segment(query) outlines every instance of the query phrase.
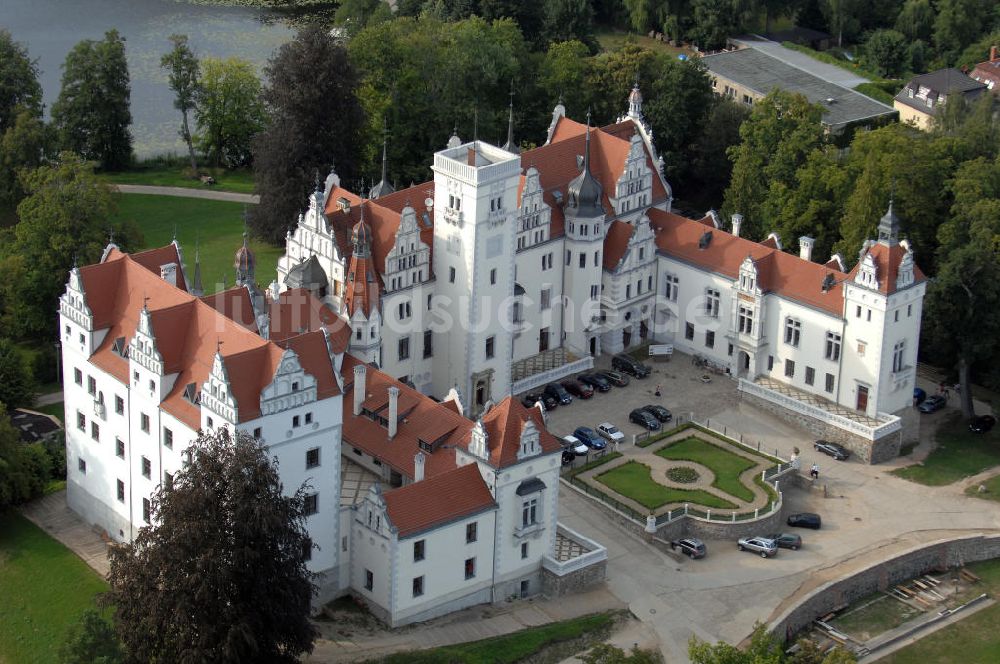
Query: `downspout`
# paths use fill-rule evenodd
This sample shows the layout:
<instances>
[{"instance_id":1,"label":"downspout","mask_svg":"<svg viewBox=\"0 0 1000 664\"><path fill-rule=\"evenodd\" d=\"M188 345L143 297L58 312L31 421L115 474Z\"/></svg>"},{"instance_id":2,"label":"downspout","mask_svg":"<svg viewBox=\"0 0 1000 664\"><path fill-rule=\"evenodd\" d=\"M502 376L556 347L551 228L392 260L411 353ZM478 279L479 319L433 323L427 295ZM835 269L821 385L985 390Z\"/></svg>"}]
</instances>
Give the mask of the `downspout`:
<instances>
[{"instance_id":1,"label":"downspout","mask_svg":"<svg viewBox=\"0 0 1000 664\"><path fill-rule=\"evenodd\" d=\"M836 392L836 403L841 406L841 391L843 372L843 362L846 346L847 348L846 329L846 315L847 307L846 286L844 290L841 323L841 347L838 359L838 366Z\"/></svg>"},{"instance_id":2,"label":"downspout","mask_svg":"<svg viewBox=\"0 0 1000 664\"><path fill-rule=\"evenodd\" d=\"M497 503L498 507L495 513L494 522L493 554L491 576L491 604L496 603L496 588L495 584L496 576L496 572L498 564L497 557L497 542L499 535L498 531L500 510L499 501ZM495 469L493 472L494 497L496 500L498 492L497 483L498 473Z\"/></svg>"}]
</instances>

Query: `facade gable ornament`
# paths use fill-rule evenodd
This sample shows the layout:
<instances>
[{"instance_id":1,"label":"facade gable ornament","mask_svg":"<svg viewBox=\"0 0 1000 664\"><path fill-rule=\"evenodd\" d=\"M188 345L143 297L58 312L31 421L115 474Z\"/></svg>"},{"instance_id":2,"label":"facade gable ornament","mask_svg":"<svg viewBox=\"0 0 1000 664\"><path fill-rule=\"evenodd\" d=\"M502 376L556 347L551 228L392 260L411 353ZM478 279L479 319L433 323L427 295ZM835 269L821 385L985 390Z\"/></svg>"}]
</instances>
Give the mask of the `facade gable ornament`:
<instances>
[{"instance_id":1,"label":"facade gable ornament","mask_svg":"<svg viewBox=\"0 0 1000 664\"><path fill-rule=\"evenodd\" d=\"M757 264L752 257L748 255L741 264L739 272L739 278L737 286L740 291L753 293L757 293L759 289Z\"/></svg>"},{"instance_id":2,"label":"facade gable ornament","mask_svg":"<svg viewBox=\"0 0 1000 664\"><path fill-rule=\"evenodd\" d=\"M528 419L523 424L520 437L520 443L517 455L518 460L537 455L541 453L540 436L539 432L532 419Z\"/></svg>"},{"instance_id":3,"label":"facade gable ornament","mask_svg":"<svg viewBox=\"0 0 1000 664\"><path fill-rule=\"evenodd\" d=\"M314 376L306 372L294 350L289 348L284 350L273 377L272 382L263 389L260 398L260 407L262 415L270 415L317 401L317 382Z\"/></svg>"},{"instance_id":4,"label":"facade gable ornament","mask_svg":"<svg viewBox=\"0 0 1000 664\"><path fill-rule=\"evenodd\" d=\"M484 459L488 459L489 453L488 436L482 424L481 418L476 422L471 431L470 437L469 452L475 456Z\"/></svg>"},{"instance_id":5,"label":"facade gable ornament","mask_svg":"<svg viewBox=\"0 0 1000 664\"><path fill-rule=\"evenodd\" d=\"M75 265L70 272L65 292L60 298L60 312L88 331L93 331L93 317L92 312L88 304L80 270Z\"/></svg>"},{"instance_id":6,"label":"facade gable ornament","mask_svg":"<svg viewBox=\"0 0 1000 664\"><path fill-rule=\"evenodd\" d=\"M906 252L904 253L899 265L896 283L896 290L905 288L911 285L914 281L914 262L912 249L907 248Z\"/></svg>"},{"instance_id":7,"label":"facade gable ornament","mask_svg":"<svg viewBox=\"0 0 1000 664\"><path fill-rule=\"evenodd\" d=\"M232 425L238 421L238 404L232 393L230 381L223 356L217 351L214 358L212 369L206 382L207 387L203 386L201 394L201 404L202 408L212 412Z\"/></svg>"},{"instance_id":8,"label":"facade gable ornament","mask_svg":"<svg viewBox=\"0 0 1000 664\"><path fill-rule=\"evenodd\" d=\"M164 367L163 358L157 348L155 334L152 323L151 313L145 303L140 312L138 325L129 345L129 356L130 360L159 376L163 375Z\"/></svg>"},{"instance_id":9,"label":"facade gable ornament","mask_svg":"<svg viewBox=\"0 0 1000 664\"><path fill-rule=\"evenodd\" d=\"M855 278L855 283L869 289L878 290L879 285L877 265L871 253L866 252L860 263L858 272Z\"/></svg>"}]
</instances>

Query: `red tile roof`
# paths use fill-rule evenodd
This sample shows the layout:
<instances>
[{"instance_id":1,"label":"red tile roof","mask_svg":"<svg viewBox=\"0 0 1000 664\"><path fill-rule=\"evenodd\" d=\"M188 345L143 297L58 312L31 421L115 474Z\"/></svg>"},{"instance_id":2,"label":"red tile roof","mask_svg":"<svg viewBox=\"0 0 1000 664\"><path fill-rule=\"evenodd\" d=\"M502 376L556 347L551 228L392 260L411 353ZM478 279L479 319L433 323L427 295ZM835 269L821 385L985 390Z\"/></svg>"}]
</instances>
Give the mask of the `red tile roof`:
<instances>
[{"instance_id":1,"label":"red tile roof","mask_svg":"<svg viewBox=\"0 0 1000 664\"><path fill-rule=\"evenodd\" d=\"M317 330L324 327L332 334L336 331L339 337L341 328L348 328L347 324L328 306L321 301L309 289L296 288L283 291L277 298L269 303L269 339L276 341L286 339L308 331ZM351 331L347 329L347 336Z\"/></svg>"},{"instance_id":2,"label":"red tile roof","mask_svg":"<svg viewBox=\"0 0 1000 664\"><path fill-rule=\"evenodd\" d=\"M635 230L631 224L616 219L609 227L604 242L603 267L608 270L614 270L619 264L627 251L628 245Z\"/></svg>"},{"instance_id":3,"label":"red tile roof","mask_svg":"<svg viewBox=\"0 0 1000 664\"><path fill-rule=\"evenodd\" d=\"M759 286L766 292L773 292L838 316L843 313L842 281L849 276L837 270L782 252L770 246L739 237L720 229L707 230L703 223L651 207L647 212L658 249L668 255L733 279L737 278L742 261L749 256L757 263ZM836 281L832 288L824 291L822 285L830 273ZM700 240L708 231L713 235L707 247L700 249Z\"/></svg>"},{"instance_id":4,"label":"red tile roof","mask_svg":"<svg viewBox=\"0 0 1000 664\"><path fill-rule=\"evenodd\" d=\"M876 274L880 292L884 294L890 294L895 292L899 266L906 252L906 248L899 244L890 247L876 242L864 252L870 254L874 260L876 267ZM914 282L924 281L925 276L919 268L914 264ZM861 265L860 259L847 276L852 280L856 277Z\"/></svg>"},{"instance_id":5,"label":"red tile roof","mask_svg":"<svg viewBox=\"0 0 1000 664\"><path fill-rule=\"evenodd\" d=\"M177 245L172 242L164 247L156 248L132 254L132 259L155 274L158 278L160 275L160 266L175 262L177 266L177 286L182 290L188 290L185 281Z\"/></svg>"},{"instance_id":6,"label":"red tile roof","mask_svg":"<svg viewBox=\"0 0 1000 664\"><path fill-rule=\"evenodd\" d=\"M519 463L517 456L520 446L521 436L525 425L530 418L540 433L539 438L543 454L557 452L562 448L554 436L545 428L540 411L536 408L527 409L518 400L509 396L489 410L481 419L488 438L490 464L498 468L502 468Z\"/></svg>"},{"instance_id":7,"label":"red tile roof","mask_svg":"<svg viewBox=\"0 0 1000 664\"><path fill-rule=\"evenodd\" d=\"M496 508L496 504L475 463L471 463L448 471L439 475L387 492L384 497L390 522L397 528L399 538L405 538L454 521Z\"/></svg>"},{"instance_id":8,"label":"red tile roof","mask_svg":"<svg viewBox=\"0 0 1000 664\"><path fill-rule=\"evenodd\" d=\"M249 292L245 286L236 286L199 298L218 312L252 332L258 333L257 322Z\"/></svg>"},{"instance_id":9,"label":"red tile roof","mask_svg":"<svg viewBox=\"0 0 1000 664\"><path fill-rule=\"evenodd\" d=\"M381 301L380 294L381 290L379 278L372 263L372 259L366 256L360 256L353 254L350 259L345 282L344 299L345 308L351 318L359 309L366 318L370 318L372 312L380 306Z\"/></svg>"}]
</instances>

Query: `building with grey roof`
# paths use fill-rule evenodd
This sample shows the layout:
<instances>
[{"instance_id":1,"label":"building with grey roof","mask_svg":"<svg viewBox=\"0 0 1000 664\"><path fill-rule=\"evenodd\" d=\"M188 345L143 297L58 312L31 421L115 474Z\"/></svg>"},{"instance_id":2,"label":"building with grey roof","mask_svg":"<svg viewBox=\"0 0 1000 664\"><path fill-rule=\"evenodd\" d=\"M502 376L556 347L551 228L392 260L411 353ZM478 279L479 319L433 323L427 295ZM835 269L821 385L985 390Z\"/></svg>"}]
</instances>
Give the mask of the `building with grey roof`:
<instances>
[{"instance_id":1,"label":"building with grey roof","mask_svg":"<svg viewBox=\"0 0 1000 664\"><path fill-rule=\"evenodd\" d=\"M929 129L933 118L949 98L964 97L966 101L973 101L987 91L987 85L972 78L956 68L947 68L916 76L894 97L894 106L900 113L900 119L924 130Z\"/></svg>"},{"instance_id":2,"label":"building with grey roof","mask_svg":"<svg viewBox=\"0 0 1000 664\"><path fill-rule=\"evenodd\" d=\"M702 60L711 76L715 92L750 106L775 89L801 94L813 103L819 104L824 110L822 123L827 132L835 136L847 134L856 127L872 128L897 119L899 113L891 107L855 91L825 80L753 48L747 48L704 56Z\"/></svg>"}]
</instances>

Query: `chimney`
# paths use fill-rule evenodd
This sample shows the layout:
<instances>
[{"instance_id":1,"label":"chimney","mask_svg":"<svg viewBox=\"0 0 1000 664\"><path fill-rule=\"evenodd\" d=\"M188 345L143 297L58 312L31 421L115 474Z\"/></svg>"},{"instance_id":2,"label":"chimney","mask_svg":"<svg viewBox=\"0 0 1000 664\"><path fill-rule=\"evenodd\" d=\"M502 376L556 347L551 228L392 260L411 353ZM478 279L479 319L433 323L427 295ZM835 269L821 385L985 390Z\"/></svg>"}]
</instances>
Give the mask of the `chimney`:
<instances>
[{"instance_id":1,"label":"chimney","mask_svg":"<svg viewBox=\"0 0 1000 664\"><path fill-rule=\"evenodd\" d=\"M995 62L998 58L998 47L994 44L990 49L990 62Z\"/></svg>"},{"instance_id":2,"label":"chimney","mask_svg":"<svg viewBox=\"0 0 1000 664\"><path fill-rule=\"evenodd\" d=\"M388 411L388 436L390 440L396 436L398 424L398 404L399 388L395 386L388 387L389 400Z\"/></svg>"},{"instance_id":3,"label":"chimney","mask_svg":"<svg viewBox=\"0 0 1000 664\"><path fill-rule=\"evenodd\" d=\"M364 402L366 395L366 366L362 363L354 367L353 408L353 413L355 416L360 415L362 403Z\"/></svg>"},{"instance_id":4,"label":"chimney","mask_svg":"<svg viewBox=\"0 0 1000 664\"><path fill-rule=\"evenodd\" d=\"M800 258L807 261L812 261L812 253L814 246L815 240L808 236L802 236L799 238L800 250Z\"/></svg>"},{"instance_id":5,"label":"chimney","mask_svg":"<svg viewBox=\"0 0 1000 664\"><path fill-rule=\"evenodd\" d=\"M743 220L743 215L738 213L734 213L731 218L732 220L732 235L739 237L740 235L742 222Z\"/></svg>"},{"instance_id":6,"label":"chimney","mask_svg":"<svg viewBox=\"0 0 1000 664\"><path fill-rule=\"evenodd\" d=\"M177 263L171 263L165 264L160 266L160 275L162 279L173 286L177 286Z\"/></svg>"},{"instance_id":7,"label":"chimney","mask_svg":"<svg viewBox=\"0 0 1000 664\"><path fill-rule=\"evenodd\" d=\"M426 456L422 451L418 451L414 458L414 473L413 482L421 482L424 478L425 460Z\"/></svg>"}]
</instances>

